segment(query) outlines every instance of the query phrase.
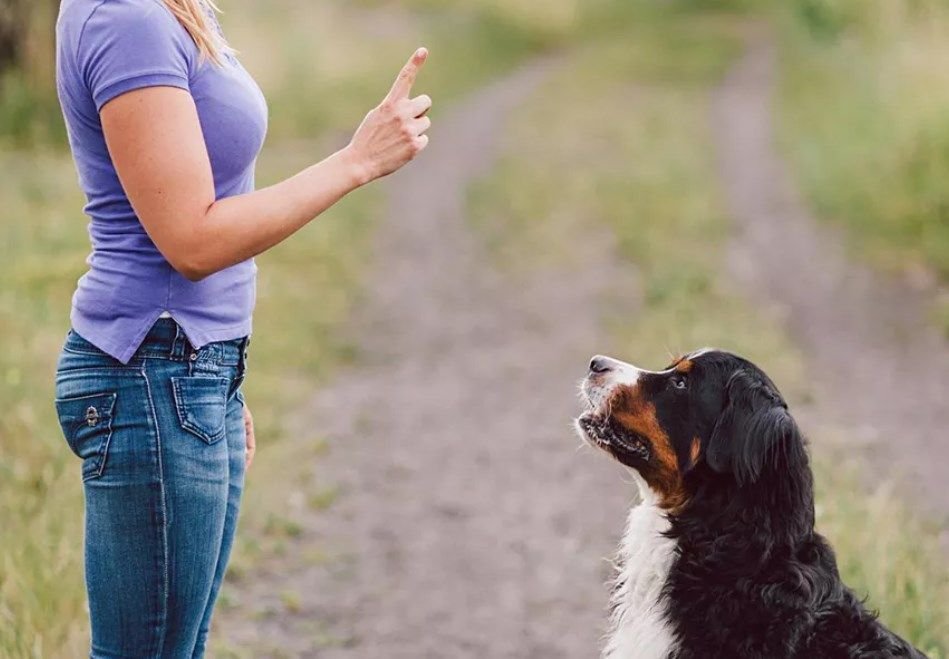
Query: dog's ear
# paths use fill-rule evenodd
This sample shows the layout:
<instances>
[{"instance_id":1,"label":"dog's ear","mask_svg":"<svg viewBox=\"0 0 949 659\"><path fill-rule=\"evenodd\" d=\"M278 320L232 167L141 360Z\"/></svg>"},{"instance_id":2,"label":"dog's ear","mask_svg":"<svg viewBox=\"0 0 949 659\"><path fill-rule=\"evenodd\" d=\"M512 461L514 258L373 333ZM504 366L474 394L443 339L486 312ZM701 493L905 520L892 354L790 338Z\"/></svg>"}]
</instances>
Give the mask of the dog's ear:
<instances>
[{"instance_id":1,"label":"dog's ear","mask_svg":"<svg viewBox=\"0 0 949 659\"><path fill-rule=\"evenodd\" d=\"M705 454L706 461L711 468L720 473L731 473L740 485L757 481L769 468L778 467L783 458L799 458L803 453L803 442L799 428L787 409L787 405L770 383L745 368L732 374L727 384L725 406L713 429Z\"/></svg>"}]
</instances>

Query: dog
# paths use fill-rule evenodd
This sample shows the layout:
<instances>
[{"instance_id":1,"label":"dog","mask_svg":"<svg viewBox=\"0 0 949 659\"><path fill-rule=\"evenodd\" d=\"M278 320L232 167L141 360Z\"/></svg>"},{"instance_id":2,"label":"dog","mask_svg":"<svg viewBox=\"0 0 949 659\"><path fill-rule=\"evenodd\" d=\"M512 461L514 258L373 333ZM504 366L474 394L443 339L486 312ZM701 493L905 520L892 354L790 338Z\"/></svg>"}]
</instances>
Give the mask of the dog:
<instances>
[{"instance_id":1,"label":"dog","mask_svg":"<svg viewBox=\"0 0 949 659\"><path fill-rule=\"evenodd\" d=\"M739 356L712 348L682 356L663 371L647 371L609 357L594 356L580 391L585 409L574 424L581 437L630 469L642 499L631 511L619 553L611 603L611 629L601 656L607 659L785 659L924 657L921 652L882 625L841 580L832 548L815 529L813 479L804 438L777 387L759 367Z\"/></svg>"}]
</instances>

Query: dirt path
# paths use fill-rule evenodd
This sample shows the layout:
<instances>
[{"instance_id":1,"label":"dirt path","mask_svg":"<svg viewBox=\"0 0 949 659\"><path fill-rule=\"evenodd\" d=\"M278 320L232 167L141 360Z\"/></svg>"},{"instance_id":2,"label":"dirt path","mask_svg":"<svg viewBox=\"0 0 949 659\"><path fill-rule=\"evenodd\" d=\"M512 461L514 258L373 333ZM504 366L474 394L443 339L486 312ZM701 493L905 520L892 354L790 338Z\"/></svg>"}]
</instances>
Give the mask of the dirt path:
<instances>
[{"instance_id":1,"label":"dirt path","mask_svg":"<svg viewBox=\"0 0 949 659\"><path fill-rule=\"evenodd\" d=\"M542 61L519 71L480 92L436 123L429 152L389 183L390 207L379 233L375 275L369 284L367 305L354 324L367 363L318 395L304 426L325 430L331 440L330 455L314 464L318 483L339 485L340 497L328 510L305 515L302 534L283 558L270 561L236 588L246 611L223 614L218 633L257 656L348 658L579 658L596 656L605 619L607 563L604 558L613 552L633 492L614 465L580 446L569 426L576 404L575 386L592 351L605 348L599 322L605 286L628 274L606 256L612 248L608 238L586 237L581 247L592 255L583 271L548 271L517 281L496 270L464 218L468 183L486 172L498 154L499 122L538 85L553 64ZM294 592L292 608L280 599Z\"/></svg>"},{"instance_id":2,"label":"dirt path","mask_svg":"<svg viewBox=\"0 0 949 659\"><path fill-rule=\"evenodd\" d=\"M857 443L881 477L903 477L927 510L949 524L949 489L945 486L949 461L949 345L926 321L926 301L921 293L848 260L841 237L825 225L818 225L801 202L774 144L772 101L775 84L775 51L770 36L761 30L751 38L745 56L734 67L716 94L712 116L718 144L720 171L738 230L728 257L731 273L752 292L757 301L776 308L805 352L809 378L813 381L814 401L806 422L815 437L819 428L839 429L839 434Z\"/></svg>"}]
</instances>

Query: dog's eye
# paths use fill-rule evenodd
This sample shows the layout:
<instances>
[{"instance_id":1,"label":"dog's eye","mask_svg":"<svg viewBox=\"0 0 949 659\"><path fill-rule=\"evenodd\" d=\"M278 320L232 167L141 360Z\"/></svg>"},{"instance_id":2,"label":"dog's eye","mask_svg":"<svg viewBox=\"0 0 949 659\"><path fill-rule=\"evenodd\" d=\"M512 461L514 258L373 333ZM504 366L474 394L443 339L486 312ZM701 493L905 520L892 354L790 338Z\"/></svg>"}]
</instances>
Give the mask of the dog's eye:
<instances>
[{"instance_id":1,"label":"dog's eye","mask_svg":"<svg viewBox=\"0 0 949 659\"><path fill-rule=\"evenodd\" d=\"M675 376L672 380L672 384L675 389L682 390L686 389L687 385L687 381L685 377L680 375L681 376Z\"/></svg>"}]
</instances>

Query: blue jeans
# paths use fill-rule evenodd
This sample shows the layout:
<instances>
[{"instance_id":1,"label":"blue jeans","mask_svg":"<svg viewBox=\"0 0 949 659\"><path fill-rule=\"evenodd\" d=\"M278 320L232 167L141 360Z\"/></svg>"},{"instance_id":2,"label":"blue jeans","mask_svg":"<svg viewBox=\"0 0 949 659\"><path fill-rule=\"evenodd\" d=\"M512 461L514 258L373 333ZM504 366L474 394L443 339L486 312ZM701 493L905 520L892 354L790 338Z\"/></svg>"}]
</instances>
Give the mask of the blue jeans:
<instances>
[{"instance_id":1,"label":"blue jeans","mask_svg":"<svg viewBox=\"0 0 949 659\"><path fill-rule=\"evenodd\" d=\"M214 605L224 575L234 537L244 479L245 435L240 387L245 371L247 339L209 344L195 352L174 320L160 319L128 365L122 365L71 330L62 351L56 377L56 409L68 446L80 459L85 498L85 567L92 631L92 658L190 658L203 656Z\"/></svg>"}]
</instances>

